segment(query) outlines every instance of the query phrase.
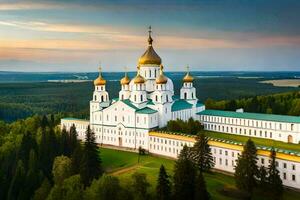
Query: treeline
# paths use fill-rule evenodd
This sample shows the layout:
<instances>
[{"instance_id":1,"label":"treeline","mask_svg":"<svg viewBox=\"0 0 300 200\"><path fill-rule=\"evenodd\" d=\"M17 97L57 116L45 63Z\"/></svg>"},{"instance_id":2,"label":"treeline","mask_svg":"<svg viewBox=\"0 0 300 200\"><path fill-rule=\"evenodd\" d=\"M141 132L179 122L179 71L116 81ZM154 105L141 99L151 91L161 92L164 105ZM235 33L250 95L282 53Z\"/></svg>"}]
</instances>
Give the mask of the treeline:
<instances>
[{"instance_id":1,"label":"treeline","mask_svg":"<svg viewBox=\"0 0 300 200\"><path fill-rule=\"evenodd\" d=\"M287 115L300 116L300 92L298 91L296 92L291 92L279 94L270 95L262 96L257 96L249 98L245 98L236 100L230 100L216 101L212 99L208 99L205 101L206 109L216 109L223 110L234 111L239 108L243 108L247 112L265 113L272 114L278 114Z\"/></svg>"}]
</instances>

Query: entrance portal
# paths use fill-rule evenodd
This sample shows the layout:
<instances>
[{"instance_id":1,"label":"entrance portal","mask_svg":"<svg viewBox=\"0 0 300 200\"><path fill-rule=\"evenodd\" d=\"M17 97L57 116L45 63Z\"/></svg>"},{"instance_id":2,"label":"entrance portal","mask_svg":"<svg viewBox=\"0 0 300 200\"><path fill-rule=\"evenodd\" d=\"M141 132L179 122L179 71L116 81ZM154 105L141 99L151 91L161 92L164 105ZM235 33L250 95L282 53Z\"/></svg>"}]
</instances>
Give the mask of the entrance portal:
<instances>
[{"instance_id":1,"label":"entrance portal","mask_svg":"<svg viewBox=\"0 0 300 200\"><path fill-rule=\"evenodd\" d=\"M288 138L288 143L293 143L293 139L292 135L289 135Z\"/></svg>"},{"instance_id":2,"label":"entrance portal","mask_svg":"<svg viewBox=\"0 0 300 200\"><path fill-rule=\"evenodd\" d=\"M122 138L120 137L118 138L119 144L119 146L122 146Z\"/></svg>"}]
</instances>

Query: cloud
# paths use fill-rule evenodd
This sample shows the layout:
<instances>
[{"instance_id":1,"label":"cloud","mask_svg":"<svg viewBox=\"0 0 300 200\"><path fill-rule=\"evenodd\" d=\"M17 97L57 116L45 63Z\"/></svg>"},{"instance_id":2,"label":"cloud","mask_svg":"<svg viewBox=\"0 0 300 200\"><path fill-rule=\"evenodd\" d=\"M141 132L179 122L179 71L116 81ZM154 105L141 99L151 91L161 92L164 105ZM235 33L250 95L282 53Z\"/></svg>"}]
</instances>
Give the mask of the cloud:
<instances>
[{"instance_id":1,"label":"cloud","mask_svg":"<svg viewBox=\"0 0 300 200\"><path fill-rule=\"evenodd\" d=\"M61 9L63 8L61 4L57 3L46 2L38 3L40 2L22 1L15 1L17 2L7 3L8 2L2 3L0 1L0 11L20 10L34 10L51 9Z\"/></svg>"}]
</instances>

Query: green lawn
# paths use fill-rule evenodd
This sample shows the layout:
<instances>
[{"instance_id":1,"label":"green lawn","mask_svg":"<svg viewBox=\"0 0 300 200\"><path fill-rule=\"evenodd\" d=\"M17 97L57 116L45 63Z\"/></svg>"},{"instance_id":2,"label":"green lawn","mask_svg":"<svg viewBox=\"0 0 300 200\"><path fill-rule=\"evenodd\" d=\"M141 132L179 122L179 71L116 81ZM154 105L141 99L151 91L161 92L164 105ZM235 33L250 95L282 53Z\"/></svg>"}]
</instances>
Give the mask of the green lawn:
<instances>
[{"instance_id":1,"label":"green lawn","mask_svg":"<svg viewBox=\"0 0 300 200\"><path fill-rule=\"evenodd\" d=\"M251 137L251 139L257 146L274 147L285 150L291 150L300 153L300 144L296 144L286 143L278 141L271 140L267 139ZM250 137L246 136L232 134L215 132L209 131L205 131L205 133L208 137L222 139L239 142L245 143Z\"/></svg>"},{"instance_id":2,"label":"green lawn","mask_svg":"<svg viewBox=\"0 0 300 200\"><path fill-rule=\"evenodd\" d=\"M168 172L172 177L173 173L174 160L158 157L147 155L140 157L140 162L138 163L138 153L127 152L116 150L101 148L101 156L106 173L118 176L120 180L122 185L126 185L130 184L132 174L137 171L138 172L145 173L149 182L151 185L150 192L154 193L155 186L159 170L160 165L164 164ZM234 187L235 182L233 177L226 175L218 173L213 173L211 174L205 174L208 189L213 199L226 200L233 200L233 198L225 197L217 191L225 186ZM296 200L300 199L300 193L292 191L285 191L284 199L289 200ZM266 198L264 198L257 195L256 200L262 200Z\"/></svg>"}]
</instances>

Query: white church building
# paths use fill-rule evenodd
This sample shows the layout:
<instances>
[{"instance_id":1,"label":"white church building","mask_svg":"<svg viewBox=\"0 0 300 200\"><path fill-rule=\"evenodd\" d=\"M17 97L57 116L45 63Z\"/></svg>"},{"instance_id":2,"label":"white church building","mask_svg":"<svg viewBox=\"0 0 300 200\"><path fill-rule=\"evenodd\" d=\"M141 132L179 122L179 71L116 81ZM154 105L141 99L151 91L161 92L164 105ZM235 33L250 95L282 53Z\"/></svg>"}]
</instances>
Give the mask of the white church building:
<instances>
[{"instance_id":1,"label":"white church building","mask_svg":"<svg viewBox=\"0 0 300 200\"><path fill-rule=\"evenodd\" d=\"M153 47L153 40L151 36L151 30L149 30L148 47L144 54L139 58L136 75L131 81L126 72L120 83L119 97L111 99L106 87L106 81L102 75L100 70L98 78L94 82L94 90L90 104L90 119L86 120L71 118L65 118L61 119L61 127L65 127L67 130L74 124L77 130L79 139L84 140L86 128L89 124L96 137L96 142L102 145L110 145L122 148L138 149L140 147L144 148L150 153L176 158L185 144L192 147L195 141L194 136L180 134L168 133L156 131L159 128L166 126L168 121L173 120L180 119L185 121L191 118L198 120L203 124L206 130L250 137L255 137L292 143L299 144L300 140L300 117L251 113L246 113L241 110L236 112L213 110L206 110L204 105L198 101L196 94L196 90L193 84L194 78L188 71L182 80L182 85L179 98L174 95L174 89L172 80L165 75L161 59L155 51ZM223 170L229 172L234 172L237 156L242 152L242 144L230 141L210 139L209 143L212 149L216 169ZM278 150L277 154L278 166L284 185L300 189L300 144L299 151ZM258 154L260 160L258 164L267 166L269 158L269 148L259 147Z\"/></svg>"}]
</instances>

